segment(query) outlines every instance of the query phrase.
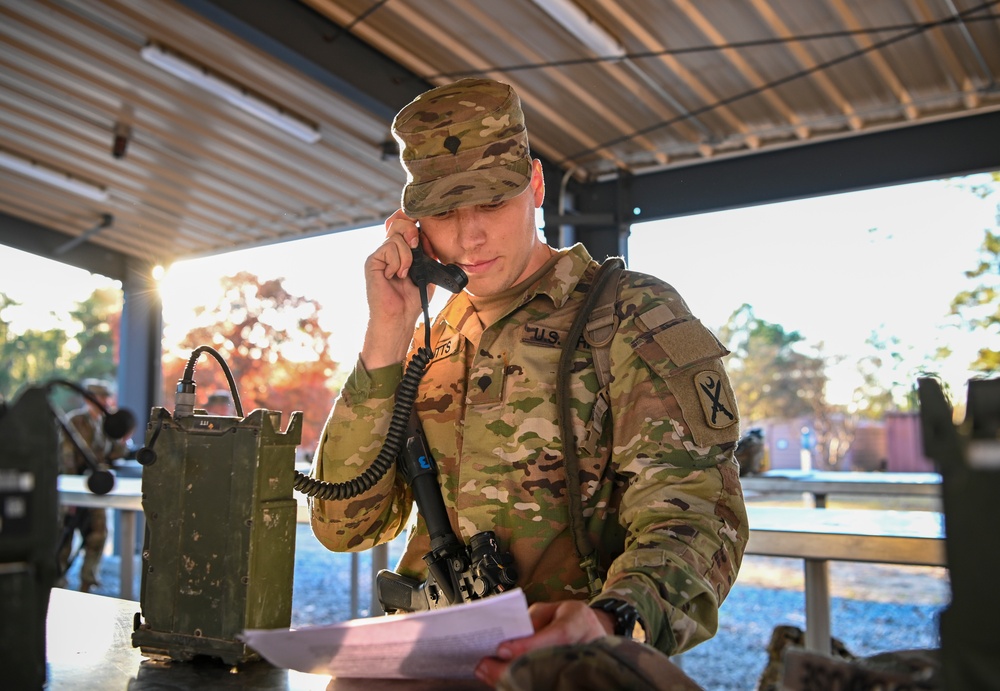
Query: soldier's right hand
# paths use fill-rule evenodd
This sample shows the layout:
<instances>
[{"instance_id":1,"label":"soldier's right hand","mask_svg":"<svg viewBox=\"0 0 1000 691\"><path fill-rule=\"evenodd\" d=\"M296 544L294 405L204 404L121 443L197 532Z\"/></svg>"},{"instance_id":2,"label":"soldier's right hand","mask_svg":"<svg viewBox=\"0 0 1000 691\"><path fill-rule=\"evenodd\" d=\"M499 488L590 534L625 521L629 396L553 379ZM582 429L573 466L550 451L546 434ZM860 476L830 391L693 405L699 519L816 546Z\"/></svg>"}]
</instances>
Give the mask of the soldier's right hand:
<instances>
[{"instance_id":1,"label":"soldier's right hand","mask_svg":"<svg viewBox=\"0 0 1000 691\"><path fill-rule=\"evenodd\" d=\"M369 309L369 318L361 358L366 368L373 369L403 361L409 347L416 321L422 312L419 291L407 277L412 260L411 249L421 242L417 222L399 209L385 221L386 239L365 261L366 292Z\"/></svg>"}]
</instances>

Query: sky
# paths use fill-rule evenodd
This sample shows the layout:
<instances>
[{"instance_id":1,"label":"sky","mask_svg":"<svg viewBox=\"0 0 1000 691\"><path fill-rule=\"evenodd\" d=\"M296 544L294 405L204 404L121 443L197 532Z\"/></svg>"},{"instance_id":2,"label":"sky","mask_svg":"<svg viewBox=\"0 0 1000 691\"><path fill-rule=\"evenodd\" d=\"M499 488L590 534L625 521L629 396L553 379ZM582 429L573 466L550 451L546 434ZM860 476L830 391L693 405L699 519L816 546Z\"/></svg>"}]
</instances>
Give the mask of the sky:
<instances>
[{"instance_id":1,"label":"sky","mask_svg":"<svg viewBox=\"0 0 1000 691\"><path fill-rule=\"evenodd\" d=\"M948 181L932 181L635 225L629 240L629 268L659 276L674 286L706 325L718 330L743 303L751 305L757 317L803 335L806 345L824 344L826 354L845 356L840 367L830 369L830 400L847 398L859 382L856 363L868 351L863 345L874 329L900 339L903 348L922 355L944 344L956 351L950 366L939 372L958 392L970 375L965 368L982 346L1000 350L1000 335L990 340L952 328L944 329L953 296L971 285L964 272L975 267L985 228L996 230L1000 189L986 174ZM994 193L984 200L958 185L992 184Z\"/></svg>"},{"instance_id":2,"label":"sky","mask_svg":"<svg viewBox=\"0 0 1000 691\"><path fill-rule=\"evenodd\" d=\"M1000 190L984 201L951 180L920 183L633 225L629 243L629 268L658 276L674 286L706 325L717 330L742 303L751 304L757 317L800 333L808 346L823 342L826 355L843 355L844 364L831 370L831 400L845 399L857 384L856 361L867 352L864 343L874 329L895 337L919 354L946 343L957 351L954 371L941 374L960 387L969 376L964 368L983 344L982 335L968 335L954 329L941 330L954 295L969 284L963 273L974 266L985 228L995 229ZM349 369L360 348L367 316L362 270L364 259L383 239L383 228L379 226L176 263L162 280L166 340L180 339L193 308L219 294L219 278L243 270L265 278L283 278L288 292L313 299L321 305L321 324L333 334L333 358ZM0 245L0 291L25 305L4 313L16 330L68 325L66 312L97 288L118 285L109 279ZM987 174L961 179L964 184L989 182Z\"/></svg>"}]
</instances>

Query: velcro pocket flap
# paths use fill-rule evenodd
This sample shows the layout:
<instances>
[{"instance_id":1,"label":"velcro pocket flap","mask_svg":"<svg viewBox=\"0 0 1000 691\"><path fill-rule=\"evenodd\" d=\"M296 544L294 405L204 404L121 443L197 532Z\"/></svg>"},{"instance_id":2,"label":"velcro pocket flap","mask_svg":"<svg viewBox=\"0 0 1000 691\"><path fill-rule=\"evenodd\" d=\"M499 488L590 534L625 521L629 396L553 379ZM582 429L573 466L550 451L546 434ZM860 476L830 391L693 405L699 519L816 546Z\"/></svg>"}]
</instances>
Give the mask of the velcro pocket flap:
<instances>
[{"instance_id":1,"label":"velcro pocket flap","mask_svg":"<svg viewBox=\"0 0 1000 691\"><path fill-rule=\"evenodd\" d=\"M697 319L693 319L676 324L653 335L653 339L664 351L676 368L683 369L697 362L719 358L730 353L721 343L714 334Z\"/></svg>"}]
</instances>

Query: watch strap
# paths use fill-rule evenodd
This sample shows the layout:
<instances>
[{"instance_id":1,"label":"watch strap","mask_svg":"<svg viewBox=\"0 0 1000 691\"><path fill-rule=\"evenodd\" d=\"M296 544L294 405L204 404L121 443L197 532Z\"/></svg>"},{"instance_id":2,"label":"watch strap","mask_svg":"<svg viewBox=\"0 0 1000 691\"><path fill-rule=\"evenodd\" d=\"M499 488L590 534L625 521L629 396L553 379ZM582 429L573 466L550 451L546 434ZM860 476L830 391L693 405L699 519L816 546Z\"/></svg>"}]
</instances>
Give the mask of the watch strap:
<instances>
[{"instance_id":1,"label":"watch strap","mask_svg":"<svg viewBox=\"0 0 1000 691\"><path fill-rule=\"evenodd\" d=\"M638 620L638 612L632 604L618 599L606 599L593 602L589 605L593 608L604 611L613 615L614 619L614 635L628 638L632 638L633 629Z\"/></svg>"}]
</instances>

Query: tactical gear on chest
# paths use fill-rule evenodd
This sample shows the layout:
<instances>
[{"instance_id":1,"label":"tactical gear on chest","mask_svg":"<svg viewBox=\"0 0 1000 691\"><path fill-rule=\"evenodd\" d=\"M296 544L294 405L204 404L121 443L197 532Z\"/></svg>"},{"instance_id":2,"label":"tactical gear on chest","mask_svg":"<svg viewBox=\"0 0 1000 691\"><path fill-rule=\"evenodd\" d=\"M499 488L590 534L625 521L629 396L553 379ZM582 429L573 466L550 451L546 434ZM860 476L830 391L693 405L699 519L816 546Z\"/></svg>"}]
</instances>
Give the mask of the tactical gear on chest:
<instances>
[{"instance_id":1,"label":"tactical gear on chest","mask_svg":"<svg viewBox=\"0 0 1000 691\"><path fill-rule=\"evenodd\" d=\"M590 346L599 388L583 444L584 448L592 452L602 434L604 419L610 408L610 345L618 326L615 305L620 275L625 266L621 257L611 257L606 260L596 272L564 345L557 374L557 401L559 408L560 436L564 440L563 449L569 501L569 522L581 568L587 574L589 595L594 598L601 590L602 584L594 547L587 538L585 531L579 475L579 458L571 423L569 387L570 372L577 343L582 334Z\"/></svg>"}]
</instances>

